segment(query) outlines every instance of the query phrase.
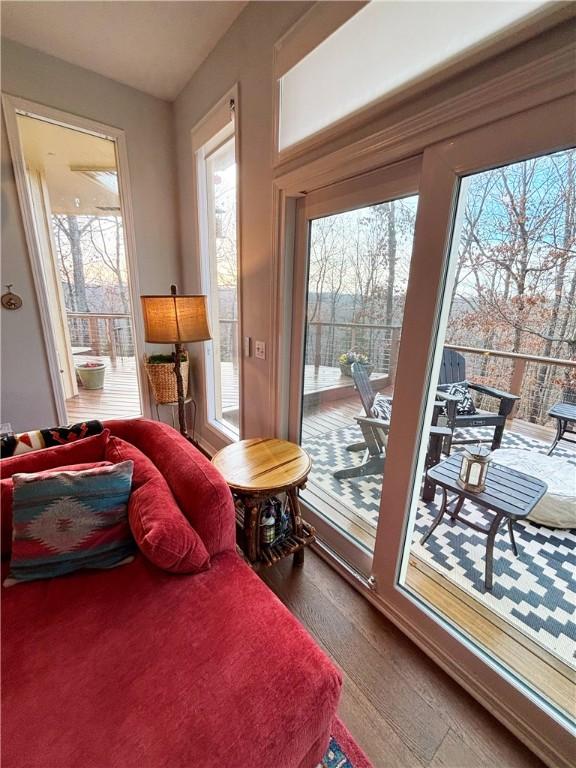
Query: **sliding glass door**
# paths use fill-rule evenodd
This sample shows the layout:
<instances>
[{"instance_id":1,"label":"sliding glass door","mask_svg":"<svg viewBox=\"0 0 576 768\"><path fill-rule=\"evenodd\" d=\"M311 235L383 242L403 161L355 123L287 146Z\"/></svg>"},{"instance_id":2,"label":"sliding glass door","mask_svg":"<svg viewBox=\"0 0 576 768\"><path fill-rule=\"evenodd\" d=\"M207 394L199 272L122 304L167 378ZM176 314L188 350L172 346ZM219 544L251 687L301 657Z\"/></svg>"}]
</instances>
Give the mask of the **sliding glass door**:
<instances>
[{"instance_id":1,"label":"sliding glass door","mask_svg":"<svg viewBox=\"0 0 576 768\"><path fill-rule=\"evenodd\" d=\"M423 157L418 216L397 373L397 384L381 502L388 523L378 529L373 568L376 590L386 603L430 642L441 645L457 675L479 674L486 682L485 696L518 708L519 718L555 733L552 749L566 752L573 727L576 629L573 619L576 509L576 455L571 444L562 441L550 454L558 421L555 409L575 415L574 378L576 355L572 341L575 322L576 254L575 138L568 100L560 100L426 150ZM466 475L463 455L473 462L489 460L485 481ZM430 448L441 439L440 452Z\"/></svg>"},{"instance_id":2,"label":"sliding glass door","mask_svg":"<svg viewBox=\"0 0 576 768\"><path fill-rule=\"evenodd\" d=\"M317 526L345 558L361 571L369 573L379 516L379 506L401 334L417 210L419 161L414 160L304 198L298 210L299 225L304 235L298 257L299 310L306 321L299 329L302 354L293 364L300 373L294 394L294 432L311 456L314 465L303 497Z\"/></svg>"},{"instance_id":3,"label":"sliding glass door","mask_svg":"<svg viewBox=\"0 0 576 768\"><path fill-rule=\"evenodd\" d=\"M537 732L549 755L568 755L573 718L575 626L573 622L576 508L576 454L570 442L553 443L576 418L576 351L573 342L576 325L576 150L570 99L557 100L426 149L421 157L305 196L297 210L292 372L299 372L290 397L291 431L311 453L314 469L302 499L324 543L358 571L370 577L374 595L409 635L464 683L472 681L486 705L513 712L514 727ZM485 489L475 476L477 456L488 465ZM473 465L469 478L463 472L465 451Z\"/></svg>"},{"instance_id":4,"label":"sliding glass door","mask_svg":"<svg viewBox=\"0 0 576 768\"><path fill-rule=\"evenodd\" d=\"M427 483L417 474L400 581L412 594L427 601L469 638L511 671L523 685L529 685L562 716L573 716L576 634L574 618L576 550L576 445L563 440L554 446L556 428L563 417L576 419L576 350L574 346L576 271L576 151L570 147L464 176L460 185L439 330L433 355L439 378L431 378L429 391L435 398L436 423L444 436L439 462L430 469ZM463 457L480 468L489 460L483 491L476 475L466 484ZM421 443L432 441L435 428L425 428Z\"/></svg>"}]
</instances>

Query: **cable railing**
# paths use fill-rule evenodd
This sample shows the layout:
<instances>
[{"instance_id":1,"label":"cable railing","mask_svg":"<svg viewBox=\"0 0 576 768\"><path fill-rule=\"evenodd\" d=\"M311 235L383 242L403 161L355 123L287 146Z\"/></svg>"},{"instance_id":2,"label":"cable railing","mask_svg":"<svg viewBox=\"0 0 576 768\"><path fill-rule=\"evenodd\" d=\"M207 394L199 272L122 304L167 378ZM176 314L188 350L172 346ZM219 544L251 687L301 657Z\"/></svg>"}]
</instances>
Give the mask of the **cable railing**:
<instances>
[{"instance_id":1,"label":"cable railing","mask_svg":"<svg viewBox=\"0 0 576 768\"><path fill-rule=\"evenodd\" d=\"M488 385L520 396L511 417L542 425L549 421L548 412L554 404L560 402L576 404L576 360L447 344L447 348L461 352L466 359L466 373L468 380ZM334 323L327 321L310 321L307 326L307 334L305 363L317 372L320 367L339 368L339 355L350 350L365 354L375 373L382 373L390 385L394 383L401 329L400 325L392 325L349 323ZM497 400L481 395L477 395L476 407L490 411L498 407Z\"/></svg>"},{"instance_id":2,"label":"cable railing","mask_svg":"<svg viewBox=\"0 0 576 768\"><path fill-rule=\"evenodd\" d=\"M306 358L305 365L313 365L316 371L322 366L338 368L340 355L350 351L364 354L375 372L385 374L393 380L397 359L401 327L396 325L370 324L318 321L309 321L307 325Z\"/></svg>"},{"instance_id":3,"label":"cable railing","mask_svg":"<svg viewBox=\"0 0 576 768\"><path fill-rule=\"evenodd\" d=\"M238 360L238 319L219 318L219 338L220 358L221 362L232 362L234 366L237 366Z\"/></svg>"},{"instance_id":4,"label":"cable railing","mask_svg":"<svg viewBox=\"0 0 576 768\"><path fill-rule=\"evenodd\" d=\"M134 345L131 318L129 314L117 313L94 313L66 312L68 328L73 354L80 354L98 356L108 356L113 363L118 357L134 357Z\"/></svg>"},{"instance_id":5,"label":"cable railing","mask_svg":"<svg viewBox=\"0 0 576 768\"><path fill-rule=\"evenodd\" d=\"M488 385L518 395L519 399L512 414L513 417L537 424L545 424L548 420L548 411L557 401L576 405L576 360L556 358L447 344L446 347L461 352L466 359L466 374L468 380ZM476 403L477 407L486 410L494 410L498 405L493 398L479 396Z\"/></svg>"}]
</instances>

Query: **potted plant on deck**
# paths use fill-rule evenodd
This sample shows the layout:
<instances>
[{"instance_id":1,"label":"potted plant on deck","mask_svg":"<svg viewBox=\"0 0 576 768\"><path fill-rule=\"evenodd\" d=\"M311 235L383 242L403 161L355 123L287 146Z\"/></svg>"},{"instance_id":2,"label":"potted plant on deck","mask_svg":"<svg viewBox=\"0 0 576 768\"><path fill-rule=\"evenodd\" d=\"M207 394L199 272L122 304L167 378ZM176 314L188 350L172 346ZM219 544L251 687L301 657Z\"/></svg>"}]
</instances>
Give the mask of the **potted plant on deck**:
<instances>
[{"instance_id":1,"label":"potted plant on deck","mask_svg":"<svg viewBox=\"0 0 576 768\"><path fill-rule=\"evenodd\" d=\"M89 361L77 364L75 367L77 376L82 386L86 389L102 389L104 386L105 368L106 368L105 364L100 361Z\"/></svg>"},{"instance_id":2,"label":"potted plant on deck","mask_svg":"<svg viewBox=\"0 0 576 768\"><path fill-rule=\"evenodd\" d=\"M352 377L352 364L357 363L363 366L366 370L368 376L373 372L374 367L366 354L357 352L351 350L339 356L339 365L341 373L345 376Z\"/></svg>"}]
</instances>

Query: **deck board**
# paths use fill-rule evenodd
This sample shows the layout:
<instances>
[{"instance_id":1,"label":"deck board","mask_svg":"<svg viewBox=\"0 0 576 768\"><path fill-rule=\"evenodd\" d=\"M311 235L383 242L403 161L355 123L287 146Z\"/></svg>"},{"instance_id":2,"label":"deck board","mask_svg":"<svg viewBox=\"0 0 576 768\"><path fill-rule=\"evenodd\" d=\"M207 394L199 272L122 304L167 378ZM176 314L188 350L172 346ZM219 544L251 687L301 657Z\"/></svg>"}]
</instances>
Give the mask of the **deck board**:
<instances>
[{"instance_id":1,"label":"deck board","mask_svg":"<svg viewBox=\"0 0 576 768\"><path fill-rule=\"evenodd\" d=\"M99 355L98 359L105 363L106 367L104 382L104 388L99 390L88 390L79 386L77 396L66 400L67 420L71 423L91 419L104 420L114 418L128 418L140 416L141 412L135 357L118 357L114 363L107 357ZM74 360L78 363L90 360L94 360L94 356L75 355Z\"/></svg>"}]
</instances>

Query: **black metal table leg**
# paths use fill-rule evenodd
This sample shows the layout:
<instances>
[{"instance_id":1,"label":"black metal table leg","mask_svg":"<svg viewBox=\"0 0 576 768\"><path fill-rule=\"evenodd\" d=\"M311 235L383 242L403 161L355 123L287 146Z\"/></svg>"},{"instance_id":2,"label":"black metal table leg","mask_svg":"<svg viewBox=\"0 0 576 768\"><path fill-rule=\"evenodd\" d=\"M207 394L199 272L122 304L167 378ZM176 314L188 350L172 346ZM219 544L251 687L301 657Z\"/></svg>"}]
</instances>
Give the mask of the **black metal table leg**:
<instances>
[{"instance_id":1,"label":"black metal table leg","mask_svg":"<svg viewBox=\"0 0 576 768\"><path fill-rule=\"evenodd\" d=\"M508 518L507 525L508 523L508 529L511 542L514 555L517 557L518 556L518 552L515 540L513 529L513 522L512 518Z\"/></svg>"},{"instance_id":2,"label":"black metal table leg","mask_svg":"<svg viewBox=\"0 0 576 768\"><path fill-rule=\"evenodd\" d=\"M455 507L453 511L447 510L450 517L450 524L453 525L459 518L459 514L461 510L465 500L465 496L459 496Z\"/></svg>"},{"instance_id":3,"label":"black metal table leg","mask_svg":"<svg viewBox=\"0 0 576 768\"><path fill-rule=\"evenodd\" d=\"M486 549L485 576L485 589L490 591L492 590L493 560L493 553L495 538L501 523L504 516L502 513L497 513L488 531Z\"/></svg>"},{"instance_id":4,"label":"black metal table leg","mask_svg":"<svg viewBox=\"0 0 576 768\"><path fill-rule=\"evenodd\" d=\"M447 493L445 488L442 488L442 502L438 513L432 524L427 532L422 536L420 543L423 544L425 543L432 533L440 523L446 511L447 507Z\"/></svg>"},{"instance_id":5,"label":"black metal table leg","mask_svg":"<svg viewBox=\"0 0 576 768\"><path fill-rule=\"evenodd\" d=\"M556 427L556 434L553 442L547 454L549 457L556 447L558 443L562 438L565 431L567 427L567 421L559 417L556 417L557 422Z\"/></svg>"}]
</instances>

